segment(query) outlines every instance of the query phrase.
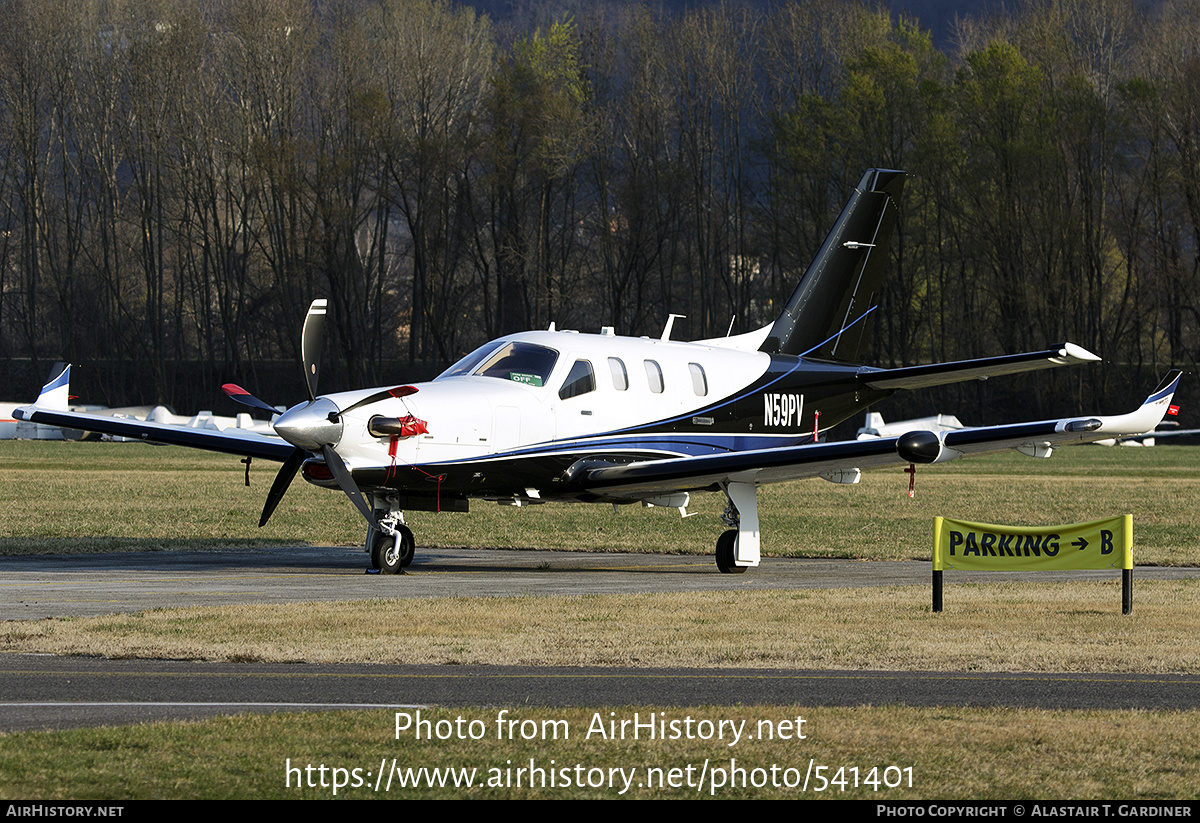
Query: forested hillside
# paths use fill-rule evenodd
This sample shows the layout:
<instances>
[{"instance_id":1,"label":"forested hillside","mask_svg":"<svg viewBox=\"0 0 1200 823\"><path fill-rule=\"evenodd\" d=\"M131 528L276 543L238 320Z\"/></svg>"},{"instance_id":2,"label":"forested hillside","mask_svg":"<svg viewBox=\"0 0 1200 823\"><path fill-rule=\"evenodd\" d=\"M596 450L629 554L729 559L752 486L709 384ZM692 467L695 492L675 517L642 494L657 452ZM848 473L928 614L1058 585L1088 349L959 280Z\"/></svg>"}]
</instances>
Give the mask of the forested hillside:
<instances>
[{"instance_id":1,"label":"forested hillside","mask_svg":"<svg viewBox=\"0 0 1200 823\"><path fill-rule=\"evenodd\" d=\"M1074 409L1116 411L1172 365L1195 368L1200 207L1200 2L1167 2L1149 14L1122 0L1032 1L1000 16L960 20L946 48L938 49L920 24L851 0L807 0L762 7L699 5L677 13L605 5L596 20L576 15L527 31L436 0L93 0L13 0L0 5L0 367L11 395L32 397L53 360L79 362L76 391L95 403L163 401L211 408L219 382L235 379L278 403L300 399L299 338L305 308L313 297L330 297L333 321L326 339L327 390L431 376L487 337L544 325L656 336L672 311L678 339L747 331L773 319L863 169L875 165L911 171L874 331L871 364L887 366L1008 353L1070 340L1104 356L1105 365L942 390L903 409L952 412L973 423L1030 416Z\"/></svg>"}]
</instances>

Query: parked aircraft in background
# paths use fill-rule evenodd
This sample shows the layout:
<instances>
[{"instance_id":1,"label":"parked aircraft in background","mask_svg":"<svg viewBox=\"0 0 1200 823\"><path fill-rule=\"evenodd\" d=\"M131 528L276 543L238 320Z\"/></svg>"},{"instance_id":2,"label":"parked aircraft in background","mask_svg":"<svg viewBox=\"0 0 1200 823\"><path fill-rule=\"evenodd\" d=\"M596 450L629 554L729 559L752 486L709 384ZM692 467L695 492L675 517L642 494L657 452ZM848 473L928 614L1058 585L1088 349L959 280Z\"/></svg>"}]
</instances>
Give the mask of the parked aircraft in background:
<instances>
[{"instance_id":1,"label":"parked aircraft in background","mask_svg":"<svg viewBox=\"0 0 1200 823\"><path fill-rule=\"evenodd\" d=\"M919 431L865 441L818 442L820 433L897 391L1098 360L1096 356L1068 342L1037 352L895 369L873 368L856 363L875 304L905 173L868 169L776 321L752 333L690 342L672 341L670 320L659 339L624 337L607 328L595 335L554 329L509 335L481 346L430 382L320 395L318 389L326 300L314 301L304 324L302 354L309 398L277 417L273 428L286 444L243 433L197 431L135 421L80 422L80 415L64 412L66 387L52 380L32 407L16 412L27 419L283 462L266 500L260 524L266 524L298 470L309 483L343 490L368 523L366 547L372 566L394 574L413 560L414 537L404 523L404 510L467 510L471 498L518 506L551 501L616 504L639 503L684 508L695 491L721 491L729 501L722 519L730 528L716 540L716 562L722 573L740 572L760 562L756 489L764 484L817 476L839 483L857 483L861 470L890 465L943 462L967 454L1013 449L1032 456L1048 456L1055 446L1151 430L1166 410L1180 375L1172 371L1138 409L1124 416L1090 416L950 431ZM270 412L274 408L231 383L224 390L237 401Z\"/></svg>"},{"instance_id":2,"label":"parked aircraft in background","mask_svg":"<svg viewBox=\"0 0 1200 823\"><path fill-rule=\"evenodd\" d=\"M911 431L925 430L937 432L960 430L966 428L956 416L939 414L934 416L896 421L886 424L881 414L874 412L868 412L863 427L857 429L856 440L898 436Z\"/></svg>"},{"instance_id":3,"label":"parked aircraft in background","mask_svg":"<svg viewBox=\"0 0 1200 823\"><path fill-rule=\"evenodd\" d=\"M163 405L149 405L112 408L103 405L77 404L67 393L70 365L59 362L51 371L51 381L47 386L62 384L62 389L55 396L56 404L69 403L69 411L86 413L89 417L115 417L197 429L209 429L219 431L234 428L278 439L271 422L255 419L243 412L231 417L214 415L212 411L200 411L193 415L180 415ZM105 439L115 441L142 441L141 437L127 437L106 434L86 429L67 428L18 420L13 416L15 409L29 404L24 402L12 403L0 402L0 439L51 440L72 440ZM284 409L274 409L276 415Z\"/></svg>"},{"instance_id":4,"label":"parked aircraft in background","mask_svg":"<svg viewBox=\"0 0 1200 823\"><path fill-rule=\"evenodd\" d=\"M218 416L209 411L200 411L193 415L178 415L163 405L111 408L100 405L88 406L74 405L72 411L86 414L89 418L112 418L141 421L188 428L220 431L234 429L251 432L261 436L279 439L270 422L256 419L245 413L239 413L236 417ZM47 425L6 418L17 408L28 403L0 403L0 439L78 440L105 439L116 442L135 441L142 442L143 438L100 433L92 430ZM69 364L59 374L65 384L69 379Z\"/></svg>"},{"instance_id":5,"label":"parked aircraft in background","mask_svg":"<svg viewBox=\"0 0 1200 823\"><path fill-rule=\"evenodd\" d=\"M1200 429L1184 429L1178 428L1178 424L1171 421L1164 421L1156 429L1139 434L1112 438L1107 438L1095 441L1096 445L1132 447L1154 447L1158 440L1169 439L1180 437L1195 437L1200 436Z\"/></svg>"}]
</instances>

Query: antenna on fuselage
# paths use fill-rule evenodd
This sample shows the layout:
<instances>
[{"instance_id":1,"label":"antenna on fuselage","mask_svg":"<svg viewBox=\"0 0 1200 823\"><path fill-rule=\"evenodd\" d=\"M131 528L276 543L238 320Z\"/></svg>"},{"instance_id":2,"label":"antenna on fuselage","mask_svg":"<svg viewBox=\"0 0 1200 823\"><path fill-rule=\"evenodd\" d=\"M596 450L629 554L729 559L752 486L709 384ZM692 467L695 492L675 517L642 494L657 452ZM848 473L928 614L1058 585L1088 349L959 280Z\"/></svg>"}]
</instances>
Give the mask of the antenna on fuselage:
<instances>
[{"instance_id":1,"label":"antenna on fuselage","mask_svg":"<svg viewBox=\"0 0 1200 823\"><path fill-rule=\"evenodd\" d=\"M662 341L669 341L674 322L676 318L686 318L686 315L677 314L671 313L668 318L660 339Z\"/></svg>"},{"instance_id":2,"label":"antenna on fuselage","mask_svg":"<svg viewBox=\"0 0 1200 823\"><path fill-rule=\"evenodd\" d=\"M731 317L730 323L727 329L726 337L731 336L733 326L736 321L736 314Z\"/></svg>"}]
</instances>

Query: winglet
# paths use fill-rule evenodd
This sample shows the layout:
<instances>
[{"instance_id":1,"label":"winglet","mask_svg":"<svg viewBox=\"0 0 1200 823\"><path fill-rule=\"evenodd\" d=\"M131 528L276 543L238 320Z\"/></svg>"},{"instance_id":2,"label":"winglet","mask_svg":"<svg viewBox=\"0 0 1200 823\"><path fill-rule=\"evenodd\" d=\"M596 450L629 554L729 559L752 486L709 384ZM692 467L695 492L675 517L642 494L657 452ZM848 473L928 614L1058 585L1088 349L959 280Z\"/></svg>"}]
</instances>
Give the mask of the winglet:
<instances>
[{"instance_id":1,"label":"winglet","mask_svg":"<svg viewBox=\"0 0 1200 823\"><path fill-rule=\"evenodd\" d=\"M70 364L66 364L60 373L44 385L37 399L33 405L39 409L48 410L65 411L69 410L69 396Z\"/></svg>"},{"instance_id":2,"label":"winglet","mask_svg":"<svg viewBox=\"0 0 1200 823\"><path fill-rule=\"evenodd\" d=\"M1182 374L1181 370L1172 370L1167 374L1159 385L1145 400L1138 409L1123 415L1099 417L1100 426L1091 428L1093 432L1122 435L1140 434L1153 431L1166 415ZM1079 420L1067 420L1060 424L1067 431L1072 424L1078 424Z\"/></svg>"}]
</instances>

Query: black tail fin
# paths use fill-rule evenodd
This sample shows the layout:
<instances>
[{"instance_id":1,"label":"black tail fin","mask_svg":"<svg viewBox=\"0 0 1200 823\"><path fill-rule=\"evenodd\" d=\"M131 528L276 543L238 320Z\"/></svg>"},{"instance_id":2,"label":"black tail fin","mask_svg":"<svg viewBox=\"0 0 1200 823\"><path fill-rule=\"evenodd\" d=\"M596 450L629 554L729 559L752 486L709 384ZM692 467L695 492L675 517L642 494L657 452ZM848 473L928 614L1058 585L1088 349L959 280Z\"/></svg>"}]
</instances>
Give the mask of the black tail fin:
<instances>
[{"instance_id":1,"label":"black tail fin","mask_svg":"<svg viewBox=\"0 0 1200 823\"><path fill-rule=\"evenodd\" d=\"M875 306L906 173L901 171L870 169L864 175L760 348L764 352L807 356L812 358L854 361L867 337L867 315Z\"/></svg>"}]
</instances>

